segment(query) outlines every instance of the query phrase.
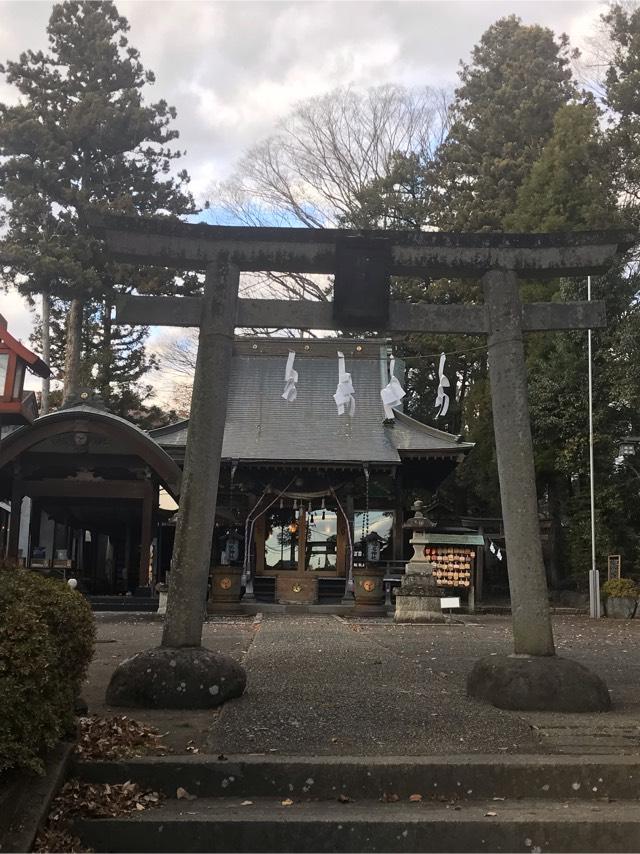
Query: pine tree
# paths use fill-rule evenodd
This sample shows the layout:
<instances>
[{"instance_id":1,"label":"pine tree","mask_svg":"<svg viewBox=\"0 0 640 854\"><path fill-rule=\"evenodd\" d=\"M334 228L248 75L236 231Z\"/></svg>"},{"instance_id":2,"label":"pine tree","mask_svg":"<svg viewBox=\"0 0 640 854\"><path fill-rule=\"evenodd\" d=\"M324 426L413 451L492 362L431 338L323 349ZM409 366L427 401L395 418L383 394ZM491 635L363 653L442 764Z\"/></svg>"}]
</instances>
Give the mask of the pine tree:
<instances>
[{"instance_id":1,"label":"pine tree","mask_svg":"<svg viewBox=\"0 0 640 854\"><path fill-rule=\"evenodd\" d=\"M507 229L517 231L546 232L588 229L611 228L619 220L613 183L610 151L599 125L599 113L595 103L589 100L585 103L573 103L561 107L554 116L553 132L517 193L515 210L504 219Z\"/></svg>"},{"instance_id":2,"label":"pine tree","mask_svg":"<svg viewBox=\"0 0 640 854\"><path fill-rule=\"evenodd\" d=\"M452 122L447 139L440 149L435 168L439 190L436 199L439 209L437 223L442 229L470 231L503 231L506 218L515 206L518 191L551 135L556 111L577 95L569 66L570 58L567 36L562 36L557 42L552 31L537 25L525 27L515 15L498 20L486 31L472 51L472 61L460 70L461 85L456 91L451 116Z\"/></svg>"},{"instance_id":3,"label":"pine tree","mask_svg":"<svg viewBox=\"0 0 640 854\"><path fill-rule=\"evenodd\" d=\"M129 45L126 35L129 25L110 0L91 2L73 0L55 5L48 24L49 52L28 51L0 68L21 96L18 105L0 105L0 194L7 200L1 216L5 231L0 249L4 266L3 283L15 285L27 298L43 292L67 305L65 357L65 397L74 397L82 376L96 376L106 398L117 392L116 384L136 375L147 359L138 333L114 327L111 311L118 293L134 291L168 293L194 285L190 279L177 283L167 272L114 264L90 230L89 214L106 210L139 215L178 215L194 212L193 200L187 190L188 176L184 170L172 176L173 164L183 153L170 147L179 134L171 125L177 114L164 100L146 105L142 91L155 80L153 73L143 68L138 51ZM94 330L93 347L82 347L82 323ZM129 365L118 364L130 354L132 361ZM82 355L89 362L81 368Z\"/></svg>"},{"instance_id":4,"label":"pine tree","mask_svg":"<svg viewBox=\"0 0 640 854\"><path fill-rule=\"evenodd\" d=\"M632 223L637 226L640 220L640 9L614 2L602 18L612 50L611 60L605 74L605 104L609 111L612 125L609 132L609 142L615 155L617 187L625 212Z\"/></svg>"}]
</instances>

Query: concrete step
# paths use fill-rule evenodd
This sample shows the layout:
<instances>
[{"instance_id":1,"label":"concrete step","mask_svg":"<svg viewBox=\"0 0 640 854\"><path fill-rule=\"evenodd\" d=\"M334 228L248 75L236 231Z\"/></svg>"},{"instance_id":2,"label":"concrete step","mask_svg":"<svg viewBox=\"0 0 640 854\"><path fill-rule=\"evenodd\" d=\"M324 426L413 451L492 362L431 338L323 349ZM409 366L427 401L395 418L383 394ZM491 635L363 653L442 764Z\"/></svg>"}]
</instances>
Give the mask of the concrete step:
<instances>
[{"instance_id":1,"label":"concrete step","mask_svg":"<svg viewBox=\"0 0 640 854\"><path fill-rule=\"evenodd\" d=\"M640 756L494 755L469 755L413 757L296 757L255 755L230 756L223 759L208 755L189 755L139 758L117 761L75 763L73 774L86 782L121 783L130 780L173 798L179 785L198 797L230 796L244 798L262 797L334 799L341 793L353 798L377 800L386 792L405 800L412 794L449 799L529 798L562 801L568 798L579 798L586 801L640 799Z\"/></svg>"},{"instance_id":2,"label":"concrete step","mask_svg":"<svg viewBox=\"0 0 640 854\"><path fill-rule=\"evenodd\" d=\"M523 852L624 852L640 850L640 811L637 802L610 803L587 801L522 800L442 802L435 801L383 803L377 800L331 801L296 801L290 806L284 806L279 798L256 798L244 806L240 797L165 801L161 806L124 818L83 820L76 822L75 829L84 843L97 851L122 852Z\"/></svg>"}]
</instances>

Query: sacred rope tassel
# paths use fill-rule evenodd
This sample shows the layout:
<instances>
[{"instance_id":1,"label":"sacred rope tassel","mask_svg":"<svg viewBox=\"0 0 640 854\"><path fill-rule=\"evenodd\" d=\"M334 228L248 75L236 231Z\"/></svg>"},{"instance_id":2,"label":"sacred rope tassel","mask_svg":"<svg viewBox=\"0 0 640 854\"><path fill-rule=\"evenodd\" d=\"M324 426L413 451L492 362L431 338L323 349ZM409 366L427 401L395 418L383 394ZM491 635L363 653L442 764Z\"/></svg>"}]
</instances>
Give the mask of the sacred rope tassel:
<instances>
[{"instance_id":1,"label":"sacred rope tassel","mask_svg":"<svg viewBox=\"0 0 640 854\"><path fill-rule=\"evenodd\" d=\"M439 371L439 383L435 406L440 410L437 414L437 417L444 417L448 411L449 405L449 397L445 390L446 388L450 387L450 383L448 379L444 374L444 368L446 360L446 356L444 352L440 356Z\"/></svg>"},{"instance_id":2,"label":"sacred rope tassel","mask_svg":"<svg viewBox=\"0 0 640 854\"><path fill-rule=\"evenodd\" d=\"M293 351L289 351L288 357L285 370L285 386L282 398L290 402L294 402L297 397L297 391L296 384L298 381L298 373L293 367L296 353Z\"/></svg>"},{"instance_id":3,"label":"sacred rope tassel","mask_svg":"<svg viewBox=\"0 0 640 854\"><path fill-rule=\"evenodd\" d=\"M334 397L337 407L339 416L347 412L351 418L355 411L355 391L352 383L351 374L346 372L344 354L338 350L338 371L339 375L338 384Z\"/></svg>"},{"instance_id":4,"label":"sacred rope tassel","mask_svg":"<svg viewBox=\"0 0 640 854\"><path fill-rule=\"evenodd\" d=\"M391 355L389 368L390 380L382 389L380 394L383 404L386 419L395 419L393 407L399 406L403 398L406 394L399 381L394 375L395 363L395 358Z\"/></svg>"}]
</instances>

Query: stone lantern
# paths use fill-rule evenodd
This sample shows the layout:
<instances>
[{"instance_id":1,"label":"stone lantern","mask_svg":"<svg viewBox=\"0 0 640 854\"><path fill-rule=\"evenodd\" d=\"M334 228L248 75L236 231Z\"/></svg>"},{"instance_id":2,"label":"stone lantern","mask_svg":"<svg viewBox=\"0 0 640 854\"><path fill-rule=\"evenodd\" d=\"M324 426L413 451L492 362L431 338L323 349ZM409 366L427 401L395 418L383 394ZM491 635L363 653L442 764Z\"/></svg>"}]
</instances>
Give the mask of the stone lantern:
<instances>
[{"instance_id":1,"label":"stone lantern","mask_svg":"<svg viewBox=\"0 0 640 854\"><path fill-rule=\"evenodd\" d=\"M7 320L0 314L0 425L21 425L30 423L38 416L38 408L34 392L24 392L25 373L27 369L38 376L44 378L50 376L51 372L48 366L38 357L7 332Z\"/></svg>"},{"instance_id":2,"label":"stone lantern","mask_svg":"<svg viewBox=\"0 0 640 854\"><path fill-rule=\"evenodd\" d=\"M422 513L423 502L418 500L413 503L414 516L407 521L403 527L413 532L410 542L415 552L406 566L405 574L396 595L396 609L394 617L396 622L413 623L444 623L445 619L442 613L439 594L433 574L433 564L426 558L428 539L426 532L436 525Z\"/></svg>"}]
</instances>

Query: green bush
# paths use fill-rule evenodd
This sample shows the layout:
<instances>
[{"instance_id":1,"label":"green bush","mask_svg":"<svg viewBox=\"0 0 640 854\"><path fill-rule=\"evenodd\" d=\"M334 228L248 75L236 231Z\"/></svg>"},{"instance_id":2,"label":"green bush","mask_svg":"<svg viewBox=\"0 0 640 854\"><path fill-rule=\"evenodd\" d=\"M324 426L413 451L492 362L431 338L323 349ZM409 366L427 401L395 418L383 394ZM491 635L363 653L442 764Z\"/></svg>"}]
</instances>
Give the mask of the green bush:
<instances>
[{"instance_id":1,"label":"green bush","mask_svg":"<svg viewBox=\"0 0 640 854\"><path fill-rule=\"evenodd\" d=\"M45 750L55 744L73 725L74 703L93 653L95 627L92 613L84 597L59 580L43 577L33 571L4 566L0 571L0 773L11 767L24 767L39 771L43 768L42 757Z\"/></svg>"},{"instance_id":2,"label":"green bush","mask_svg":"<svg viewBox=\"0 0 640 854\"><path fill-rule=\"evenodd\" d=\"M602 594L607 598L617 598L626 597L637 598L639 591L634 580L629 578L621 578L619 579L610 579L602 585Z\"/></svg>"}]
</instances>

